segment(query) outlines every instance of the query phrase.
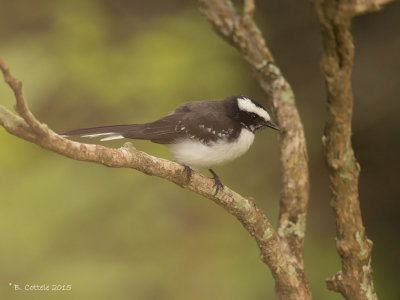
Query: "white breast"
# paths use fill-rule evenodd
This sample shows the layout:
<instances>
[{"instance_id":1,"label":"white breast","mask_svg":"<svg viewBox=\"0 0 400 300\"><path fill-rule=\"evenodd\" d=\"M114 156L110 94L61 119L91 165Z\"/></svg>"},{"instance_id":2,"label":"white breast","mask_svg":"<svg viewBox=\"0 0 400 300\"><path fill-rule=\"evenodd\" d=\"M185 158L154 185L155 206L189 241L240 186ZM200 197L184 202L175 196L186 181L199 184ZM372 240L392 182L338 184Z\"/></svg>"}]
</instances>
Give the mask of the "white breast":
<instances>
[{"instance_id":1,"label":"white breast","mask_svg":"<svg viewBox=\"0 0 400 300\"><path fill-rule=\"evenodd\" d=\"M206 145L196 140L185 140L169 145L170 150L176 161L182 164L187 165L195 169L204 169L233 160L246 152L254 141L254 133L248 130L243 128L240 133L240 134L236 140L230 142L226 139Z\"/></svg>"}]
</instances>

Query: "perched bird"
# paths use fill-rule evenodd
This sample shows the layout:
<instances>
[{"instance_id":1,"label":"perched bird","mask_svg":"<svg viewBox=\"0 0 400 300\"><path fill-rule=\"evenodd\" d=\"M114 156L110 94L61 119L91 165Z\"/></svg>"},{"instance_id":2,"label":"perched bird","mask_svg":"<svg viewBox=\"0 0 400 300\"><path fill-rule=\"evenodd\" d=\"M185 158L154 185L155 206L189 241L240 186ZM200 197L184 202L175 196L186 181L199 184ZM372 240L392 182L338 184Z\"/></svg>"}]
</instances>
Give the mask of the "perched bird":
<instances>
[{"instance_id":1,"label":"perched bird","mask_svg":"<svg viewBox=\"0 0 400 300\"><path fill-rule=\"evenodd\" d=\"M149 123L106 126L73 130L63 133L64 136L99 137L101 141L106 141L125 138L149 140L155 143L164 144L168 146L173 156L175 161L185 166L189 181L191 176L191 168L198 170L207 169L212 173L217 193L219 188L223 186L218 176L210 167L230 161L244 154L249 148L253 142L256 130L267 127L279 130L277 126L272 122L269 114L258 102L242 96L232 96L223 100L187 102L180 105L172 112L159 120Z\"/></svg>"}]
</instances>

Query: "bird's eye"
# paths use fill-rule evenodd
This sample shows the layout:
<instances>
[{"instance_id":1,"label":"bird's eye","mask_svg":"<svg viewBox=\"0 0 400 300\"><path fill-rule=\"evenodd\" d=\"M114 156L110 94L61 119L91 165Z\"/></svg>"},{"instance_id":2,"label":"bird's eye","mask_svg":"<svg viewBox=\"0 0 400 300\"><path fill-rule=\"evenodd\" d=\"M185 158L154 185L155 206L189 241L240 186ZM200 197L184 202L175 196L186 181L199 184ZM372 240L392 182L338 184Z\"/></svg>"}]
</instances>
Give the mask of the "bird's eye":
<instances>
[{"instance_id":1,"label":"bird's eye","mask_svg":"<svg viewBox=\"0 0 400 300\"><path fill-rule=\"evenodd\" d=\"M256 119L257 117L257 115L253 113L252 112L251 117L252 119Z\"/></svg>"}]
</instances>

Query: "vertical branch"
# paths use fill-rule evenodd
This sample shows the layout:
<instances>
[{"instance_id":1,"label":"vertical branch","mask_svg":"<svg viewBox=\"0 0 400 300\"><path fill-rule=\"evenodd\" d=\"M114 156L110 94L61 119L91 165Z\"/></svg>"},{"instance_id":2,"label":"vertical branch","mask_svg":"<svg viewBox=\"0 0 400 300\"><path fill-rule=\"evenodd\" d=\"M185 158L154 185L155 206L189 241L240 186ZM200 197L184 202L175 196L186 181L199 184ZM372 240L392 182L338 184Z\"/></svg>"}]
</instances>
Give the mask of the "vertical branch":
<instances>
[{"instance_id":1,"label":"vertical branch","mask_svg":"<svg viewBox=\"0 0 400 300\"><path fill-rule=\"evenodd\" d=\"M281 200L278 230L286 249L293 255L299 267L303 269L303 260L302 256L303 250L305 227L305 220L309 194L309 184L306 143L303 128L295 102L294 94L289 84L285 79L276 65L274 59L252 17L254 12L254 1L250 0L244 1L244 12L243 16L237 13L230 1L206 0L200 0L200 9L213 26L217 33L235 47L250 65L261 88L271 97L277 121L281 130L280 141L280 156L282 171L282 177Z\"/></svg>"},{"instance_id":2,"label":"vertical branch","mask_svg":"<svg viewBox=\"0 0 400 300\"><path fill-rule=\"evenodd\" d=\"M331 204L335 212L336 224L336 246L342 262L342 270L327 280L327 288L339 292L348 299L377 299L373 285L370 261L372 246L372 242L366 237L362 219L359 201L358 186L360 167L355 157L351 142L351 126L353 110L353 96L351 82L354 54L354 48L352 36L350 30L352 18L358 13L356 2L351 0L315 0L314 4L321 28L322 44L323 51L321 65L327 90L328 115L323 140L326 162L328 166L333 197Z\"/></svg>"},{"instance_id":3,"label":"vertical branch","mask_svg":"<svg viewBox=\"0 0 400 300\"><path fill-rule=\"evenodd\" d=\"M287 294L282 293L281 281L279 281L279 276L274 276L278 295L283 299L309 299L311 295L307 281L304 275L303 252L305 229L307 207L309 195L309 182L306 145L303 127L300 118L295 102L295 98L292 89L275 64L274 59L253 19L255 7L254 0L244 0L243 14L237 13L231 1L209 0L199 0L200 10L206 17L219 35L236 48L251 68L261 88L271 97L277 121L280 128L280 156L282 172L282 181L278 230L281 248L287 258L292 264L292 270L300 282L300 286L294 287L298 284L285 283L287 288L297 289L297 294L292 291L291 297ZM279 270L275 270L269 265L273 274L279 273Z\"/></svg>"}]
</instances>

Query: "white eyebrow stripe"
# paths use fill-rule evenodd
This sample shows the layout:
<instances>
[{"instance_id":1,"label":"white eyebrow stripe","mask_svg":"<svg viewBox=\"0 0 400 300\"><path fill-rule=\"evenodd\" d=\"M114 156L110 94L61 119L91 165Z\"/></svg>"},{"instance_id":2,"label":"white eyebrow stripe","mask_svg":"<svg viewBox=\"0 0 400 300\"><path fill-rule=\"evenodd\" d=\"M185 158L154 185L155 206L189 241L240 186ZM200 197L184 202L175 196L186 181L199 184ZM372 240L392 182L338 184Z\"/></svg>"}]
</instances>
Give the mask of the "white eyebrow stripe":
<instances>
[{"instance_id":1,"label":"white eyebrow stripe","mask_svg":"<svg viewBox=\"0 0 400 300\"><path fill-rule=\"evenodd\" d=\"M270 121L271 118L270 117L268 113L262 108L255 105L250 99L243 97L239 98L238 99L238 105L240 110L246 111L252 113L254 113L265 119L265 121Z\"/></svg>"}]
</instances>

